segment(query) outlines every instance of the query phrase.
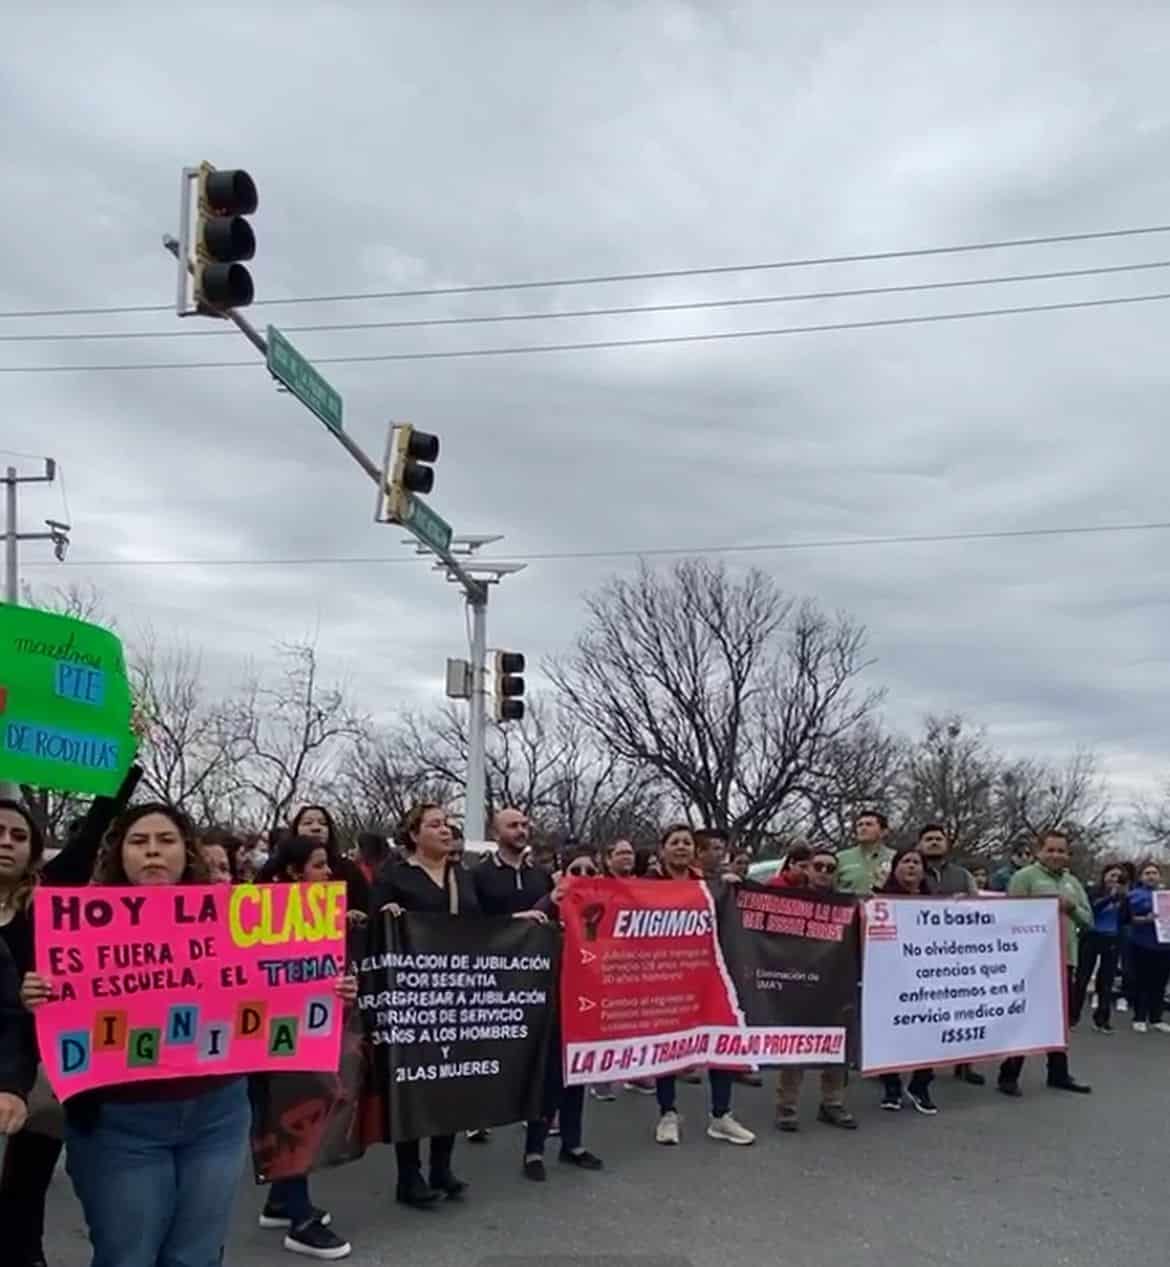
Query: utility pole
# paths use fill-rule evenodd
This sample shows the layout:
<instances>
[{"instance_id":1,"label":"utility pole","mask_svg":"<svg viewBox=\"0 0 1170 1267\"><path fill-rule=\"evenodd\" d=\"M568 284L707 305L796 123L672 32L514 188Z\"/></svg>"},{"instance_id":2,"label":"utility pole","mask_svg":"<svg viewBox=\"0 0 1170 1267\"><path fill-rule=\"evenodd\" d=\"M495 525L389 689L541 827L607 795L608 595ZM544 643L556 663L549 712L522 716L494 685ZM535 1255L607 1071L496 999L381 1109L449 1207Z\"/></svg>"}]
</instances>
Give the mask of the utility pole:
<instances>
[{"instance_id":1,"label":"utility pole","mask_svg":"<svg viewBox=\"0 0 1170 1267\"><path fill-rule=\"evenodd\" d=\"M19 532L18 484L53 483L56 473L56 464L53 458L46 458L44 473L39 475L21 475L16 467L8 466L4 477L6 510L5 523L5 578L4 601L15 606L20 602L19 578L19 543L23 541L52 541L58 561L64 561L69 542L70 525L51 519L45 521L49 532Z\"/></svg>"},{"instance_id":2,"label":"utility pole","mask_svg":"<svg viewBox=\"0 0 1170 1267\"><path fill-rule=\"evenodd\" d=\"M21 541L49 540L53 542L57 559L63 562L68 548L70 525L54 520L46 520L49 532L23 533L19 532L18 497L18 484L51 483L55 480L56 464L53 458L46 458L42 475L21 475L16 467L8 466L3 479L5 487L5 574L4 601L11 605L18 605L20 600L19 575L19 546ZM0 796L20 800L21 792L18 785L0 779Z\"/></svg>"}]
</instances>

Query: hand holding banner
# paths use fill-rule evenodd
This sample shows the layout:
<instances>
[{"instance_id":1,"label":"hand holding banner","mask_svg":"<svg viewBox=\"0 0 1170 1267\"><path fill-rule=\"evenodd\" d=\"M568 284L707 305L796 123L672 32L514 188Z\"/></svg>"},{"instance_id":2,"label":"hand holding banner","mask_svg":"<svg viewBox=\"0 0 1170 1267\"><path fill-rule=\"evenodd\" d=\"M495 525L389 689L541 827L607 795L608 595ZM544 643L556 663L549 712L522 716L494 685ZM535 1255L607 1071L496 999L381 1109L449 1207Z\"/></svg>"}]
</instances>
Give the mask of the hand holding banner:
<instances>
[{"instance_id":1,"label":"hand holding banner","mask_svg":"<svg viewBox=\"0 0 1170 1267\"><path fill-rule=\"evenodd\" d=\"M38 973L52 982L56 996L36 1010L37 1032L47 1077L61 1100L85 1090L134 1081L280 1070L337 1070L340 1050L342 1007L333 980L345 972L345 885L340 883L102 887L40 890L33 904Z\"/></svg>"}]
</instances>

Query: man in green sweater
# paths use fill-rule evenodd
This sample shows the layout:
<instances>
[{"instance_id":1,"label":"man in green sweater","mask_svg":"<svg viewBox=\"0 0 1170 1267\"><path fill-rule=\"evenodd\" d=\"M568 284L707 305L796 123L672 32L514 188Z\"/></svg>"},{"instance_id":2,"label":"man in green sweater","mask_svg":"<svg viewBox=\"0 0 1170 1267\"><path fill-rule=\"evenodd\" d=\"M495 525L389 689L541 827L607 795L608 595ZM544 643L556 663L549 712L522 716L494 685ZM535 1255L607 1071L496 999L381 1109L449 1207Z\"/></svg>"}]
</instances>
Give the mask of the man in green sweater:
<instances>
[{"instance_id":1,"label":"man in green sweater","mask_svg":"<svg viewBox=\"0 0 1170 1267\"><path fill-rule=\"evenodd\" d=\"M884 843L889 830L886 815L876 811L866 811L856 817L854 830L857 843L855 847L841 851L838 855L837 887L839 891L867 897L882 887L888 878L895 851Z\"/></svg>"},{"instance_id":2,"label":"man in green sweater","mask_svg":"<svg viewBox=\"0 0 1170 1267\"><path fill-rule=\"evenodd\" d=\"M1069 870L1070 846L1068 834L1053 828L1039 837L1035 863L1023 867L1012 876L1007 892L1009 897L1039 897L1054 896L1059 899L1066 945L1067 988L1071 991L1078 960L1079 930L1093 927L1093 912L1083 886ZM1070 1075L1067 1050L1047 1052L1047 1084L1051 1088L1084 1094L1089 1094L1092 1088L1077 1081ZM1019 1078L1024 1062L1023 1056L1009 1057L1000 1065L998 1091L1017 1098L1021 1094Z\"/></svg>"}]
</instances>

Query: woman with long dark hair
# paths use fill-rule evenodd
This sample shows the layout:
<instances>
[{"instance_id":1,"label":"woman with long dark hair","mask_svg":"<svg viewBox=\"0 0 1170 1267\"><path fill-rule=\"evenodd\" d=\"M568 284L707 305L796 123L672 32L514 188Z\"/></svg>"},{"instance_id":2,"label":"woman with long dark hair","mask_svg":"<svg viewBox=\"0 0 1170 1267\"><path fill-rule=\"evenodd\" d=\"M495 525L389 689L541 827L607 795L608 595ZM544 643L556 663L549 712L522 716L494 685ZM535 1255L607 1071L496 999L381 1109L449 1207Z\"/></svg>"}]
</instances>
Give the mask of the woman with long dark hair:
<instances>
[{"instance_id":1,"label":"woman with long dark hair","mask_svg":"<svg viewBox=\"0 0 1170 1267\"><path fill-rule=\"evenodd\" d=\"M481 912L472 873L453 863L450 856L452 837L444 808L434 803L418 803L405 815L397 841L405 856L403 861L391 859L382 870L374 887L373 909L397 917L407 911L457 915ZM422 1177L421 1140L402 1141L395 1145L398 1173L396 1199L403 1204L418 1208L430 1206L442 1196L457 1200L468 1186L453 1173L452 1162L455 1136L445 1135L430 1138L429 1182Z\"/></svg>"},{"instance_id":2,"label":"woman with long dark hair","mask_svg":"<svg viewBox=\"0 0 1170 1267\"><path fill-rule=\"evenodd\" d=\"M1095 921L1092 927L1081 931L1079 940L1078 961L1070 1010L1070 1024L1075 1026L1080 1020L1090 983L1096 973L1096 1003L1093 1013L1093 1027L1099 1033L1112 1034L1111 1017L1114 985L1119 957L1122 919L1126 904L1125 872L1120 864L1114 863L1103 866L1098 885L1088 893Z\"/></svg>"},{"instance_id":3,"label":"woman with long dark hair","mask_svg":"<svg viewBox=\"0 0 1170 1267\"><path fill-rule=\"evenodd\" d=\"M39 824L25 806L12 799L0 799L0 938L6 943L20 981L35 968L32 904L37 886L43 883L65 888L89 884L104 832L118 810L127 803L142 773L135 765L114 798L97 798L84 816L73 823L64 846L50 862L44 862L45 840ZM12 1267L34 1267L44 1263L43 1238L46 1194L63 1147L64 1117L43 1076L38 1078L31 1094L26 1128L9 1140L0 1174L0 1227ZM35 1036L30 1016L22 1012L12 1023L25 1031L20 1041L35 1053Z\"/></svg>"},{"instance_id":4,"label":"woman with long dark hair","mask_svg":"<svg viewBox=\"0 0 1170 1267\"><path fill-rule=\"evenodd\" d=\"M888 878L880 890L881 894L914 897L929 897L925 886L926 876L925 858L919 849L915 847L900 850L893 857ZM930 1086L934 1078L933 1068L921 1068L913 1071L905 1092L915 1110L927 1116L937 1115L938 1110L930 1094ZM901 1074L897 1072L881 1076L884 1090L881 1108L888 1111L899 1111L903 1105L903 1083Z\"/></svg>"},{"instance_id":5,"label":"woman with long dark hair","mask_svg":"<svg viewBox=\"0 0 1170 1267\"><path fill-rule=\"evenodd\" d=\"M370 886L358 865L342 855L337 831L332 816L325 807L317 805L303 805L296 813L290 822L288 836L310 838L325 848L331 872L334 878L345 882L347 891L347 915L352 923L365 922L370 902ZM280 850L278 845L272 850L272 857Z\"/></svg>"},{"instance_id":6,"label":"woman with long dark hair","mask_svg":"<svg viewBox=\"0 0 1170 1267\"><path fill-rule=\"evenodd\" d=\"M94 1267L173 1267L177 1264L208 1267L219 1262L244 1161L250 1114L245 1078L231 1075L126 1083L79 1094L65 1103L67 1166L88 1225ZM190 821L180 810L159 802L127 809L111 826L95 874L95 882L107 886L147 886L206 883L207 875ZM53 982L32 972L26 976L21 994L27 1007L34 1008L53 998Z\"/></svg>"}]
</instances>

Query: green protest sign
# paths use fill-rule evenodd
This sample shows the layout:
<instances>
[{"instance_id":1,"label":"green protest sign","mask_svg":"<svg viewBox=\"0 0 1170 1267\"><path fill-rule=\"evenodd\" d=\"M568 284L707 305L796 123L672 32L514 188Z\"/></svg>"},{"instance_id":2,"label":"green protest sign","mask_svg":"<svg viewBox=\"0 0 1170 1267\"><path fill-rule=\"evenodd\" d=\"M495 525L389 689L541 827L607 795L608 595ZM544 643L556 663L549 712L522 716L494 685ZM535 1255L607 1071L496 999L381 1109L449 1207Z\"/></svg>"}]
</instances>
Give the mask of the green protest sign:
<instances>
[{"instance_id":1,"label":"green protest sign","mask_svg":"<svg viewBox=\"0 0 1170 1267\"><path fill-rule=\"evenodd\" d=\"M113 795L117 790L135 756L136 740L130 728L131 698L121 643L113 633L101 627L58 614L14 605L0 605L0 780L92 795Z\"/></svg>"}]
</instances>

